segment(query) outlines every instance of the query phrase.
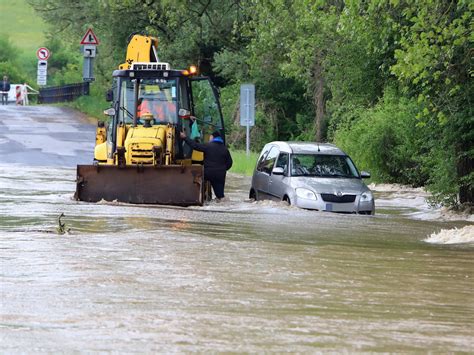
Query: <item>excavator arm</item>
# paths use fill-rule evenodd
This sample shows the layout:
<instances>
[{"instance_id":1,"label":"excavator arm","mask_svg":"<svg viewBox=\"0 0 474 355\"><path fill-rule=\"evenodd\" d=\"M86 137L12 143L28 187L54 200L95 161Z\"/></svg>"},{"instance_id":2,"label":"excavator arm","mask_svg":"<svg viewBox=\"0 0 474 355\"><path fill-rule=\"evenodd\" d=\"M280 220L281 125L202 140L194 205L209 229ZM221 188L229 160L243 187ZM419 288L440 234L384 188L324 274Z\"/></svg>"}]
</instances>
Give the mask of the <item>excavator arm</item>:
<instances>
[{"instance_id":1,"label":"excavator arm","mask_svg":"<svg viewBox=\"0 0 474 355\"><path fill-rule=\"evenodd\" d=\"M157 50L158 42L158 38L146 36L136 34L132 36L127 47L126 61L118 67L121 70L127 70L131 68L133 62L158 62Z\"/></svg>"}]
</instances>

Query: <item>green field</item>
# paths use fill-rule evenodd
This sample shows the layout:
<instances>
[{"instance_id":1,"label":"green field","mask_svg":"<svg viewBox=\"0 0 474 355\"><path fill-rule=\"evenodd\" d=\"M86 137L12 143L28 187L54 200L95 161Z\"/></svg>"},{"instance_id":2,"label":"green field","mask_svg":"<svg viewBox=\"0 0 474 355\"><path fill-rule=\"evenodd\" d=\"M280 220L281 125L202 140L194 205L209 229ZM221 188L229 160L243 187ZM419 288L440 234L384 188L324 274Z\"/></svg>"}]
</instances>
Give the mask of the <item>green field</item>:
<instances>
[{"instance_id":1,"label":"green field","mask_svg":"<svg viewBox=\"0 0 474 355\"><path fill-rule=\"evenodd\" d=\"M39 16L35 12L32 7L28 4L26 0L0 0L0 36L8 36L12 44L16 47L21 50L20 57L36 57L36 50L44 44L45 37L44 32L48 27Z\"/></svg>"}]
</instances>

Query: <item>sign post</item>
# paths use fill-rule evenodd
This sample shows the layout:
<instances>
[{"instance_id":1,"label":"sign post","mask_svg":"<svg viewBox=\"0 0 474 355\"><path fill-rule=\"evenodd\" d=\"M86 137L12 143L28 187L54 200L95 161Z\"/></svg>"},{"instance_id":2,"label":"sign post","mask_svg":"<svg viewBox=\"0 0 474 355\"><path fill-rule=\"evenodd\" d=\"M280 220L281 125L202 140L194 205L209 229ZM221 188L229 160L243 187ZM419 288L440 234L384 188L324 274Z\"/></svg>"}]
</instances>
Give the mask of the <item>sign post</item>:
<instances>
[{"instance_id":1,"label":"sign post","mask_svg":"<svg viewBox=\"0 0 474 355\"><path fill-rule=\"evenodd\" d=\"M97 47L99 43L98 39L90 27L86 32L82 39L80 43L82 46L82 52L84 57L83 68L83 81L89 82L95 80L93 73L93 60L97 54Z\"/></svg>"},{"instance_id":2,"label":"sign post","mask_svg":"<svg viewBox=\"0 0 474 355\"><path fill-rule=\"evenodd\" d=\"M254 84L242 84L240 90L240 126L246 126L246 153L249 157L250 147L250 127L255 125L255 88Z\"/></svg>"},{"instance_id":3,"label":"sign post","mask_svg":"<svg viewBox=\"0 0 474 355\"><path fill-rule=\"evenodd\" d=\"M50 52L47 48L43 47L42 47L37 50L36 54L38 59L37 74L37 84L41 86L45 86L47 83L47 61L50 56Z\"/></svg>"}]
</instances>

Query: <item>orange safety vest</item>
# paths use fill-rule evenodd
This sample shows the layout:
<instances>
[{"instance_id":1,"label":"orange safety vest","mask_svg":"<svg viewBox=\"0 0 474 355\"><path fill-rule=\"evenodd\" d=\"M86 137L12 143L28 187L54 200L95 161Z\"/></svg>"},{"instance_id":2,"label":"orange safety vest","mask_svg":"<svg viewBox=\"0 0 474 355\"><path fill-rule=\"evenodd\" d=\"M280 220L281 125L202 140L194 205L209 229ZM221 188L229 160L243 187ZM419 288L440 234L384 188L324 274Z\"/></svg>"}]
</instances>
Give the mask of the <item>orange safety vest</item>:
<instances>
[{"instance_id":1,"label":"orange safety vest","mask_svg":"<svg viewBox=\"0 0 474 355\"><path fill-rule=\"evenodd\" d=\"M169 102L155 103L154 104L148 100L144 100L137 108L138 117L147 112L152 113L154 118L159 121L167 121L170 116L174 119L176 112L176 108L174 104Z\"/></svg>"}]
</instances>

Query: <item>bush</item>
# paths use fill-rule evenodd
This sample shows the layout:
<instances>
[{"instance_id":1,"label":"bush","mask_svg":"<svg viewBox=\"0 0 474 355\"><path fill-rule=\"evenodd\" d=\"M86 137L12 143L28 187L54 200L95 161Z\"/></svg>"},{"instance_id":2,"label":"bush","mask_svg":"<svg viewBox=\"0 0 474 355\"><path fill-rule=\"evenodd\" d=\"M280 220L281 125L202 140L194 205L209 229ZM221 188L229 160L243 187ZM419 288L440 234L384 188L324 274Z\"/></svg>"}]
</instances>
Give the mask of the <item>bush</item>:
<instances>
[{"instance_id":1,"label":"bush","mask_svg":"<svg viewBox=\"0 0 474 355\"><path fill-rule=\"evenodd\" d=\"M11 84L16 83L14 84L29 82L28 79L27 75L18 67L13 63L8 61L6 62L0 62L0 72L1 78L0 80L2 80L4 75L7 75Z\"/></svg>"},{"instance_id":2,"label":"bush","mask_svg":"<svg viewBox=\"0 0 474 355\"><path fill-rule=\"evenodd\" d=\"M430 155L426 157L425 161L426 165L430 172L430 176L428 181L427 188L432 192L432 196L428 200L429 203L433 205L439 204L447 206L453 206L458 204L458 193L459 187L457 183L456 164L456 155L453 149L448 148L442 144L438 144L433 147Z\"/></svg>"},{"instance_id":3,"label":"bush","mask_svg":"<svg viewBox=\"0 0 474 355\"><path fill-rule=\"evenodd\" d=\"M335 133L335 143L348 153L354 160L361 170L370 170L375 181L394 182L416 186L421 186L427 181L428 177L423 166L423 156L427 149L422 130L416 118L420 108L415 100L399 98L394 90L387 90L383 100L373 108L365 110L358 110L356 116L353 120L341 123Z\"/></svg>"},{"instance_id":4,"label":"bush","mask_svg":"<svg viewBox=\"0 0 474 355\"><path fill-rule=\"evenodd\" d=\"M0 36L0 62L6 62L8 61L13 62L17 59L19 51L19 49L12 44L8 36L4 35Z\"/></svg>"}]
</instances>

